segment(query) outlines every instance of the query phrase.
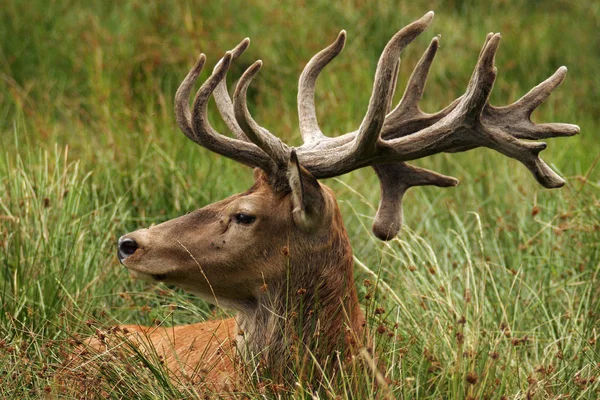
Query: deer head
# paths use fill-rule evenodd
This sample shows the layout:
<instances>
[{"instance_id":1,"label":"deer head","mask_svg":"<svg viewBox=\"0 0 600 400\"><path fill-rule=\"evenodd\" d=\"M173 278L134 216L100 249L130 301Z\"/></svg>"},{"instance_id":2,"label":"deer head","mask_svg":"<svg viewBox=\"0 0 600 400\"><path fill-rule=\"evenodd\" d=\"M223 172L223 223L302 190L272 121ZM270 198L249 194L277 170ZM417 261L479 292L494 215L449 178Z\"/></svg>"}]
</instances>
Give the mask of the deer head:
<instances>
[{"instance_id":1,"label":"deer head","mask_svg":"<svg viewBox=\"0 0 600 400\"><path fill-rule=\"evenodd\" d=\"M255 172L255 183L247 192L233 196L180 217L150 228L138 230L121 238L119 242L119 258L138 277L177 285L219 305L243 311L254 306L264 287L281 278L291 257L296 262L297 257L306 262L301 254L321 249L327 252L335 250L332 246L339 244L347 245L347 240L334 196L330 189L322 185L298 164L292 151L288 190L277 190L266 174L258 168Z\"/></svg>"},{"instance_id":2,"label":"deer head","mask_svg":"<svg viewBox=\"0 0 600 400\"><path fill-rule=\"evenodd\" d=\"M385 47L377 65L374 86L366 114L358 130L335 137L326 137L317 123L314 101L315 82L320 72L344 47L346 32L341 31L335 42L311 58L300 77L298 95L299 127L305 144L293 150L254 121L247 108L246 93L248 86L263 64L258 60L242 75L231 100L224 80L230 65L250 44L247 38L222 58L196 95L191 110L189 106L190 92L206 61L202 54L179 88L175 98L175 112L178 124L188 138L211 151L255 168L255 184L249 190L162 224L125 235L119 241L119 259L137 276L177 285L219 305L236 309L245 316L240 325L254 332L254 341L270 342L267 336L278 336L272 330L266 333L269 317L260 314L267 297L277 313L290 306L283 298L290 293L306 293L315 302L341 309L351 327L360 331L361 317L353 281L351 249L333 193L316 179L339 176L355 169L372 166L380 180L381 200L373 225L374 235L383 240L391 239L399 232L402 221L401 199L408 188L419 185L456 186L456 179L410 165L405 162L442 152L460 152L483 146L493 149L524 164L545 188L558 188L565 182L538 156L547 144L521 140L576 135L580 129L575 125L554 123L537 125L531 122L530 115L566 77L566 67L560 67L555 74L514 103L504 107L494 107L487 102L496 77L494 58L500 42L500 34L488 34L465 94L436 114L426 114L418 108L429 70L439 46L439 37L434 38L412 73L401 101L395 108L391 107L402 50L427 28L433 18L433 11L397 32ZM219 111L235 138L218 134L207 119L207 104L211 95L215 98ZM339 311L320 325L334 337L341 334L343 327Z\"/></svg>"}]
</instances>

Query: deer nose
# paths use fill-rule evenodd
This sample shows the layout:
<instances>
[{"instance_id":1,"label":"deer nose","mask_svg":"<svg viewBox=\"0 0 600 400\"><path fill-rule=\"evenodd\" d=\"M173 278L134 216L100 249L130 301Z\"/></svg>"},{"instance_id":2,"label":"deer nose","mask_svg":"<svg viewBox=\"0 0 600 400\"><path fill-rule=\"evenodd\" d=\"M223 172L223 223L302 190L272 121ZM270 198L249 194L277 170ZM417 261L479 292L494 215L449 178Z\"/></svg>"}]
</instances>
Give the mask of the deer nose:
<instances>
[{"instance_id":1,"label":"deer nose","mask_svg":"<svg viewBox=\"0 0 600 400\"><path fill-rule=\"evenodd\" d=\"M127 237L121 237L118 242L118 256L121 263L127 258L135 253L138 248L138 244L134 239Z\"/></svg>"}]
</instances>

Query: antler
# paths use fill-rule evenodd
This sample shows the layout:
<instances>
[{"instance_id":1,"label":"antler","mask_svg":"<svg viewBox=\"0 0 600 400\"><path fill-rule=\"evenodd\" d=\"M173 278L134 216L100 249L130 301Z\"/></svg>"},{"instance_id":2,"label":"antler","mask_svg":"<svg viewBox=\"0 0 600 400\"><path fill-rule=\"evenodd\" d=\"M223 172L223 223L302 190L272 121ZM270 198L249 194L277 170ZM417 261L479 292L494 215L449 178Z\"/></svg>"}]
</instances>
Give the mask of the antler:
<instances>
[{"instance_id":1,"label":"antler","mask_svg":"<svg viewBox=\"0 0 600 400\"><path fill-rule=\"evenodd\" d=\"M374 165L373 167L380 181L381 197L380 204L373 225L373 233L382 240L392 239L398 232L402 224L401 200L405 192L412 186L432 185L442 187L457 186L458 180L424 169L412 166L402 162L397 163ZM340 53L344 46L346 37L345 31L341 31L334 43L314 56L306 66L300 78L298 96L298 109L300 120L300 128L305 144L303 148L307 149L314 147L320 149L337 147L356 139L356 131L338 138L326 138L319 128L314 107L314 96L315 82L319 74L330 61ZM431 116L424 114L417 105L422 95L428 71L439 45L439 38L434 38L430 46L413 72L402 100L393 112L385 117L384 127L388 126L390 121L405 123L407 130L406 134L411 133L438 120L449 112L445 110ZM428 13L421 19L405 28L392 38L386 49L390 49L400 44L400 48L395 50L398 54L420 33L427 27L433 17L433 13ZM386 109L389 112L395 88L400 61L398 57L393 66ZM373 90L372 100L378 96ZM387 53L385 49L381 59ZM452 104L448 109L454 108ZM387 57L393 61L393 57Z\"/></svg>"},{"instance_id":2,"label":"antler","mask_svg":"<svg viewBox=\"0 0 600 400\"><path fill-rule=\"evenodd\" d=\"M250 42L246 39L232 52L227 52L217 65L211 75L200 88L196 94L191 113L188 105L191 89L198 77L205 63L205 55L201 54L198 61L181 84L175 95L175 109L176 119L180 127L186 136L198 144L212 151L247 165L263 169L273 179L273 183L277 186L281 185L281 177L285 175L285 166L289 157L290 149L265 129L258 126L249 115L245 102L245 97L247 86L262 64L259 60L245 72L238 86L240 94L235 96L235 100L233 105L235 121L231 118L231 102L223 83L233 57L240 55ZM207 107L209 98L220 84L220 88L216 95L220 109L229 127L235 132L238 139L231 138L218 133L209 122L207 116Z\"/></svg>"},{"instance_id":3,"label":"antler","mask_svg":"<svg viewBox=\"0 0 600 400\"><path fill-rule=\"evenodd\" d=\"M400 103L390 112L402 50L427 28L434 16L432 11L396 33L384 49L376 69L374 86L366 114L358 130L336 137L325 137L317 121L314 100L315 85L319 74L344 48L346 32L341 31L334 43L313 57L300 75L298 95L298 109L303 145L296 149L301 164L317 178L333 177L367 166L372 166L380 180L381 200L373 226L376 236L385 240L394 237L400 229L402 221L401 199L407 189L418 185L453 186L458 184L457 179L409 165L404 162L443 152L465 151L482 146L491 148L524 164L545 188L561 187L565 182L538 156L547 144L527 142L520 139L539 139L578 134L579 126L569 124L533 124L530 119L531 114L566 77L566 68L562 67L551 77L537 86L515 103L504 107L492 107L488 101L497 74L494 59L500 40L500 34L488 34L465 94L437 113L425 114L419 107L429 70L439 47L439 36L433 39L412 73ZM245 164L265 170L281 188L291 149L251 118L246 105L246 89L263 64L260 60L249 67L240 79L231 102L224 79L231 62L249 46L249 40L245 39L237 47L223 57L211 75L198 91L191 115L187 105L191 88L202 68L205 59L202 55L177 92L175 110L180 127L188 137L206 148ZM233 139L219 134L212 128L206 117L207 100L213 93L221 115L238 139Z\"/></svg>"},{"instance_id":4,"label":"antler","mask_svg":"<svg viewBox=\"0 0 600 400\"><path fill-rule=\"evenodd\" d=\"M408 161L441 152L459 152L482 146L488 147L523 163L543 186L549 188L561 187L565 182L538 156L547 144L526 142L518 139L537 139L578 134L579 126L567 124L533 124L530 119L531 112L543 102L564 79L567 70L563 66L550 78L533 89L521 99L506 107L493 107L487 102L496 77L494 58L500 39L500 34L488 34L465 94L438 113L426 114L420 110L418 104L422 96L428 73L439 45L439 38L434 38L413 72L401 101L395 109L387 115L396 79L392 72L398 69L398 55L406 45L427 27L434 15L430 12L395 35L384 50L378 64L373 91L367 113L359 130L316 147L330 149L335 147L336 152L329 152L325 162L319 162L319 157L310 150L312 145L306 146L308 151L299 153L303 165L318 177L334 176L367 165L373 165L381 182L381 202L372 228L380 239L389 239L396 235L401 225L401 198L408 188L419 185L454 186L459 182L455 179L411 166L399 161Z\"/></svg>"}]
</instances>

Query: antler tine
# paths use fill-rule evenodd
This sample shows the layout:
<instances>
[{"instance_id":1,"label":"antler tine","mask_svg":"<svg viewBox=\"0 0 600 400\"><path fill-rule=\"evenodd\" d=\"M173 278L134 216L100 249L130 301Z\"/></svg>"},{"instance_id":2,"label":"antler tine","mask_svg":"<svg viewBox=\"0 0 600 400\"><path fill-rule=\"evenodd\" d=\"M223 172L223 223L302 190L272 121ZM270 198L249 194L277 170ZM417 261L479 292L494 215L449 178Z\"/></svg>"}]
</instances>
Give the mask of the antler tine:
<instances>
[{"instance_id":1,"label":"antler tine","mask_svg":"<svg viewBox=\"0 0 600 400\"><path fill-rule=\"evenodd\" d=\"M520 99L514 103L514 107L520 107L525 112L530 114L549 97L552 92L564 81L567 73L567 68L561 65L553 75L532 89Z\"/></svg>"},{"instance_id":2,"label":"antler tine","mask_svg":"<svg viewBox=\"0 0 600 400\"><path fill-rule=\"evenodd\" d=\"M558 175L539 157L539 153L547 147L546 143L542 142L537 143L529 142L522 142L499 129L488 127L490 140L485 146L493 149L509 157L516 159L526 166L540 184L547 188L558 188L564 185L565 181Z\"/></svg>"},{"instance_id":3,"label":"antler tine","mask_svg":"<svg viewBox=\"0 0 600 400\"><path fill-rule=\"evenodd\" d=\"M239 140L249 141L249 140L237 123L234 115L233 104L229 95L226 82L226 78L225 78L219 82L213 93L216 104L223 120L227 126ZM233 49L231 51L232 61L235 61L250 45L250 38L245 38ZM215 67L213 71L214 72L222 61L220 60Z\"/></svg>"},{"instance_id":4,"label":"antler tine","mask_svg":"<svg viewBox=\"0 0 600 400\"><path fill-rule=\"evenodd\" d=\"M473 75L469 83L464 97L459 106L465 112L465 120L469 123L473 124L479 119L484 108L487 105L489 97L496 79L497 69L494 65L495 55L499 46L501 35L497 33L487 37L474 71Z\"/></svg>"},{"instance_id":5,"label":"antler tine","mask_svg":"<svg viewBox=\"0 0 600 400\"><path fill-rule=\"evenodd\" d=\"M213 73L200 88L195 97L191 119L192 135L191 139L202 146L212 151L249 166L261 168L269 173L273 173L276 169L272 159L254 144L220 135L209 123L207 115L207 107L209 99L217 85L223 80L232 60L231 52L227 52ZM176 111L178 121L182 120L180 114L189 115L184 109L188 105L190 89L200 71L195 67L188 75L190 81L186 78L177 93L176 98ZM184 134L187 127L183 124Z\"/></svg>"},{"instance_id":6,"label":"antler tine","mask_svg":"<svg viewBox=\"0 0 600 400\"><path fill-rule=\"evenodd\" d=\"M420 19L410 24L398 32L388 43L384 49L378 63L376 72L374 85L367 112L360 126L355 142L356 152L360 154L365 153L370 153L376 150L377 144L389 104L389 100L392 89L390 83L394 81L394 73L396 70L396 64L402 50L416 38L421 33L426 29L433 19L434 14L431 10Z\"/></svg>"},{"instance_id":7,"label":"antler tine","mask_svg":"<svg viewBox=\"0 0 600 400\"><path fill-rule=\"evenodd\" d=\"M399 163L372 165L380 181L380 202L372 227L374 233L380 240L389 240L396 236L400 230L403 222L402 203L403 196L408 189L415 186L422 186L431 185L439 187L450 187L457 186L459 182L455 178L443 175L432 171L407 164L403 162Z\"/></svg>"},{"instance_id":8,"label":"antler tine","mask_svg":"<svg viewBox=\"0 0 600 400\"><path fill-rule=\"evenodd\" d=\"M206 61L206 57L204 54L200 54L199 58L180 85L175 95L174 108L176 120L180 128L187 137L196 143L196 136L192 127L191 118L191 113L189 107L189 99L192 88L203 68Z\"/></svg>"},{"instance_id":9,"label":"antler tine","mask_svg":"<svg viewBox=\"0 0 600 400\"><path fill-rule=\"evenodd\" d=\"M284 170L288 164L290 151L289 147L267 130L256 123L248 111L246 99L247 89L250 83L262 66L262 61L258 60L246 70L240 79L234 93L234 111L237 122L243 131L249 139L271 157L280 169Z\"/></svg>"},{"instance_id":10,"label":"antler tine","mask_svg":"<svg viewBox=\"0 0 600 400\"><path fill-rule=\"evenodd\" d=\"M304 143L311 143L323 138L324 136L318 124L314 102L315 84L320 73L336 56L340 54L344 47L346 39L346 31L342 30L334 42L326 48L322 50L312 57L305 67L299 79L297 100L298 106L299 124L300 130Z\"/></svg>"},{"instance_id":11,"label":"antler tine","mask_svg":"<svg viewBox=\"0 0 600 400\"><path fill-rule=\"evenodd\" d=\"M425 52L415 67L409 79L403 96L399 103L393 111L385 117L387 121L399 117L407 118L407 115L423 114L419 107L419 103L422 97L431 66L439 48L439 36L433 38Z\"/></svg>"},{"instance_id":12,"label":"antler tine","mask_svg":"<svg viewBox=\"0 0 600 400\"><path fill-rule=\"evenodd\" d=\"M553 75L532 89L525 95L514 103L504 107L497 107L489 106L484 111L484 118L488 120L497 120L510 121L511 127L511 134L515 137L521 139L530 139L532 140L556 137L571 136L578 134L580 130L577 125L561 123L553 123L535 124L531 121L530 117L533 111L548 98L555 89L562 83L566 76L567 70L566 66L561 66Z\"/></svg>"},{"instance_id":13,"label":"antler tine","mask_svg":"<svg viewBox=\"0 0 600 400\"><path fill-rule=\"evenodd\" d=\"M439 112L432 114L425 113L420 109L419 104L423 94L430 68L439 48L439 44L440 36L433 38L429 46L415 67L409 79L402 98L396 108L387 115L382 128L381 137L385 139L389 139L408 135L431 125L444 117L454 109L459 102L460 98L456 100Z\"/></svg>"}]
</instances>

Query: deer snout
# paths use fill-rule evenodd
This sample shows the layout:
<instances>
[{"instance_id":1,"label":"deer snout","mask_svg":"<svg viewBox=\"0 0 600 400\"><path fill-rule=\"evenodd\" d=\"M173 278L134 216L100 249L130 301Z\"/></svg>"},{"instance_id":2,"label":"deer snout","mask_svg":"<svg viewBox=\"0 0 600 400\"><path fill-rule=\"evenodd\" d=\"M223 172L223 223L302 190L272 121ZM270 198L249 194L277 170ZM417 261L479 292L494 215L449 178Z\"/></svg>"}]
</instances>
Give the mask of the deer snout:
<instances>
[{"instance_id":1,"label":"deer snout","mask_svg":"<svg viewBox=\"0 0 600 400\"><path fill-rule=\"evenodd\" d=\"M118 257L121 263L123 263L125 259L134 254L139 247L137 242L133 238L124 236L118 239Z\"/></svg>"}]
</instances>

